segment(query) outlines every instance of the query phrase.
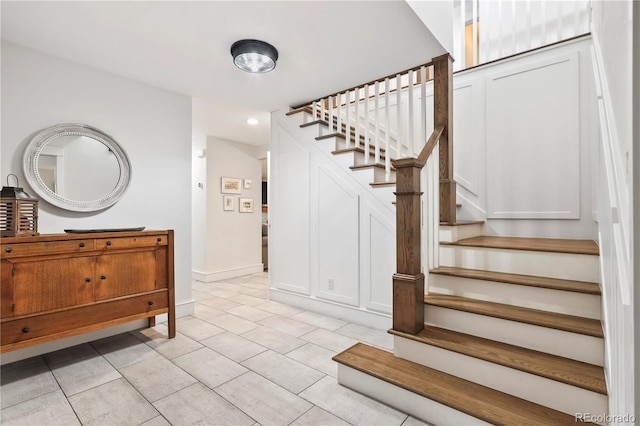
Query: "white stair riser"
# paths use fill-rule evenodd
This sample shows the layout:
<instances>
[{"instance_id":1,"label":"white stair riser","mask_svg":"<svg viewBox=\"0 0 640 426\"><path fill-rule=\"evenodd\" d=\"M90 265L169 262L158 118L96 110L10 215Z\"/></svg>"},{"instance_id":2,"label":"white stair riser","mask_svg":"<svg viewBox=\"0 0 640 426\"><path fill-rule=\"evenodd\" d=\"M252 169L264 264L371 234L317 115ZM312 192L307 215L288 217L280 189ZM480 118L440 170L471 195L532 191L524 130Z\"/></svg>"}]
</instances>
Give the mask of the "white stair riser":
<instances>
[{"instance_id":1,"label":"white stair riser","mask_svg":"<svg viewBox=\"0 0 640 426\"><path fill-rule=\"evenodd\" d=\"M597 365L602 366L604 361L603 339L595 337L565 331L497 318L435 306L425 305L425 323L439 327L527 348Z\"/></svg>"},{"instance_id":2,"label":"white stair riser","mask_svg":"<svg viewBox=\"0 0 640 426\"><path fill-rule=\"evenodd\" d=\"M444 242L455 242L462 239L470 238L483 235L484 228L484 224L478 223L479 224L474 224L454 226L440 226L439 233L439 241Z\"/></svg>"},{"instance_id":3,"label":"white stair riser","mask_svg":"<svg viewBox=\"0 0 640 426\"><path fill-rule=\"evenodd\" d=\"M478 247L469 247L450 245L440 245L440 265L502 272L592 282L599 282L599 256L588 255L517 250L498 249Z\"/></svg>"},{"instance_id":4,"label":"white stair riser","mask_svg":"<svg viewBox=\"0 0 640 426\"><path fill-rule=\"evenodd\" d=\"M394 335L394 354L399 357L470 381L571 415L584 412L607 413L607 396L560 382L465 355Z\"/></svg>"},{"instance_id":5,"label":"white stair riser","mask_svg":"<svg viewBox=\"0 0 640 426\"><path fill-rule=\"evenodd\" d=\"M338 382L342 385L386 404L396 409L435 425L451 426L474 425L490 425L488 423L439 403L411 392L387 382L342 364L338 364Z\"/></svg>"},{"instance_id":6,"label":"white stair riser","mask_svg":"<svg viewBox=\"0 0 640 426\"><path fill-rule=\"evenodd\" d=\"M353 169L353 171L359 174L366 174L367 176L371 176L370 182L376 182L395 181L395 171L390 171L390 176L388 180L385 178L386 174L386 170L382 168L376 167L369 168L365 168Z\"/></svg>"},{"instance_id":7,"label":"white stair riser","mask_svg":"<svg viewBox=\"0 0 640 426\"><path fill-rule=\"evenodd\" d=\"M435 274L430 274L428 282L429 286L428 291L511 305L596 319L601 319L601 299L599 295L595 295L521 285Z\"/></svg>"}]
</instances>

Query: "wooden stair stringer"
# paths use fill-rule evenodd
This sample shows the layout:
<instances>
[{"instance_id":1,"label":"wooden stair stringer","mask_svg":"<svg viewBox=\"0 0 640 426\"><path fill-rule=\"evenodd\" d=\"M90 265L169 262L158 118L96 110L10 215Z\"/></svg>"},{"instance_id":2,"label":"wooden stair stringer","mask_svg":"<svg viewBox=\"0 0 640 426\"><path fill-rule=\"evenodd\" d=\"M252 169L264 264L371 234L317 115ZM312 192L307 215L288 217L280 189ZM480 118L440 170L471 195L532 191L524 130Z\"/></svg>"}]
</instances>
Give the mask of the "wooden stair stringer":
<instances>
[{"instance_id":1,"label":"wooden stair stringer","mask_svg":"<svg viewBox=\"0 0 640 426\"><path fill-rule=\"evenodd\" d=\"M523 426L546 425L564 425L575 424L574 417L560 412L477 384L397 357L386 351L359 343L332 358L343 366L351 368L415 394L494 425L519 425ZM426 417L425 421L435 421Z\"/></svg>"}]
</instances>

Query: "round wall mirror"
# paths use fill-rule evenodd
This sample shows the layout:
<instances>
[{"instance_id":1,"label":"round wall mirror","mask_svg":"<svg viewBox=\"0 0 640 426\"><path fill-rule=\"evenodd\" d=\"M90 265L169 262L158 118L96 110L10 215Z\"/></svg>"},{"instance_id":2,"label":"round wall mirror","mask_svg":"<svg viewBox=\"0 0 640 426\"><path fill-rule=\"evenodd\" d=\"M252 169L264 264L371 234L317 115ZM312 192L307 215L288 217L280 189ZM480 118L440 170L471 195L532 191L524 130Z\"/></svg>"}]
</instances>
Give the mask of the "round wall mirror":
<instances>
[{"instance_id":1,"label":"round wall mirror","mask_svg":"<svg viewBox=\"0 0 640 426\"><path fill-rule=\"evenodd\" d=\"M125 152L113 138L96 128L82 124L61 124L41 130L31 139L24 153L23 166L25 177L35 192L43 199L56 206L67 210L84 212L102 210L116 203L125 192L130 181L131 171L129 160Z\"/></svg>"}]
</instances>

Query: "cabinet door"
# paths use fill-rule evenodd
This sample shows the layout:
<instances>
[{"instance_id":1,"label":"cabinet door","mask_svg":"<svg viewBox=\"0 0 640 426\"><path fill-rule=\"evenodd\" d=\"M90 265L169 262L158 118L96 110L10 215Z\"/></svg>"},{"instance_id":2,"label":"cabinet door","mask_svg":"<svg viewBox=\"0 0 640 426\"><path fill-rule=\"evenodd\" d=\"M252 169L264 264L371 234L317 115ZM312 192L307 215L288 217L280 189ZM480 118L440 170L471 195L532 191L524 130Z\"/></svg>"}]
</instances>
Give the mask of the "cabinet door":
<instances>
[{"instance_id":1,"label":"cabinet door","mask_svg":"<svg viewBox=\"0 0 640 426\"><path fill-rule=\"evenodd\" d=\"M2 260L1 263L0 290L0 317L3 318L8 317L13 315L12 307L13 303L13 294L12 265L9 261Z\"/></svg>"},{"instance_id":2,"label":"cabinet door","mask_svg":"<svg viewBox=\"0 0 640 426\"><path fill-rule=\"evenodd\" d=\"M145 251L98 255L96 262L96 300L102 300L149 291L155 290L156 286L156 269L155 250L145 250Z\"/></svg>"},{"instance_id":3,"label":"cabinet door","mask_svg":"<svg viewBox=\"0 0 640 426\"><path fill-rule=\"evenodd\" d=\"M92 303L94 296L94 272L95 262L94 257L78 257L78 258L43 260L23 262L15 262L13 275L14 291L14 316Z\"/></svg>"}]
</instances>

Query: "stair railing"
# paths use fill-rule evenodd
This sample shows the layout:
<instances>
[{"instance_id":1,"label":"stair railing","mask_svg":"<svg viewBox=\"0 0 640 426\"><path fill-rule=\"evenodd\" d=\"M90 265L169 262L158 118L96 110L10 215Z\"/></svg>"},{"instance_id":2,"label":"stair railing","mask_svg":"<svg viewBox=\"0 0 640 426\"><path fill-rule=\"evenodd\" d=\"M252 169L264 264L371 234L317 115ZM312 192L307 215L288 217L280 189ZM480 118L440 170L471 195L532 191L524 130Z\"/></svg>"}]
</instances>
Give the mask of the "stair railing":
<instances>
[{"instance_id":1,"label":"stair railing","mask_svg":"<svg viewBox=\"0 0 640 426\"><path fill-rule=\"evenodd\" d=\"M456 184L453 178L453 58L448 54L444 54L423 65L317 99L294 108L307 110L314 119L325 122L330 132L345 135L344 148L360 148L364 153L364 164L380 164L384 154L385 179L390 182L391 169L396 171L396 247L397 271L393 277L393 330L416 334L424 327L424 279L421 238L423 217L421 183L421 171L428 161L436 161L431 155L437 153L437 165L432 165L427 184L427 236L431 240L426 247L436 250L438 242L438 227L440 223L456 223ZM427 103L428 89L433 92L433 103ZM428 113L428 106L433 108L432 120Z\"/></svg>"}]
</instances>

